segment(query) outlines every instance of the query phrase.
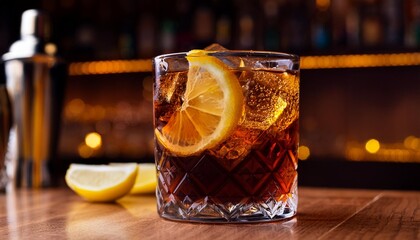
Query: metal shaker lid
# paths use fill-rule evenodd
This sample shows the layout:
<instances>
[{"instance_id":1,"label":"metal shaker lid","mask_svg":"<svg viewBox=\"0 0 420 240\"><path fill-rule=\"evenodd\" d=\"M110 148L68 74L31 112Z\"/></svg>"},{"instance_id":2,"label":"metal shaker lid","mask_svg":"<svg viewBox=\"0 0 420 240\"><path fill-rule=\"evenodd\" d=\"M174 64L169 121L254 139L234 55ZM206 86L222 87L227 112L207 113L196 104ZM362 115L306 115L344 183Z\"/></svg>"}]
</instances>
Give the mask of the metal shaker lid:
<instances>
[{"instance_id":1,"label":"metal shaker lid","mask_svg":"<svg viewBox=\"0 0 420 240\"><path fill-rule=\"evenodd\" d=\"M9 52L3 55L3 60L9 60L19 58L24 58L31 57L37 54L47 54L45 51L45 45L48 41L50 36L50 23L47 14L39 10L31 9L26 11L22 14L21 23L21 38L17 41L12 44L9 50Z\"/></svg>"},{"instance_id":2,"label":"metal shaker lid","mask_svg":"<svg viewBox=\"0 0 420 240\"><path fill-rule=\"evenodd\" d=\"M21 27L21 39L23 39L27 37L34 37L41 40L48 40L50 36L50 26L48 16L44 13L38 10L30 9L32 10L27 10L22 14Z\"/></svg>"}]
</instances>

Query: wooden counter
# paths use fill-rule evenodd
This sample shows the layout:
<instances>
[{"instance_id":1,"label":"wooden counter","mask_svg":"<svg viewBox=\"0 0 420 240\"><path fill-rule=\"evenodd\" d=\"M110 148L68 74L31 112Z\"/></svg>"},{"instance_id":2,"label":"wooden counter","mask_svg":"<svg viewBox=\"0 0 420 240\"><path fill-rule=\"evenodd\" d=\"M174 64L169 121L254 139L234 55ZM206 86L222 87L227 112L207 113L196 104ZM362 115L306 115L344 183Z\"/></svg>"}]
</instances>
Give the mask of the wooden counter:
<instances>
[{"instance_id":1,"label":"wooden counter","mask_svg":"<svg viewBox=\"0 0 420 240\"><path fill-rule=\"evenodd\" d=\"M420 239L420 191L415 192L308 188L299 188L299 202L298 215L290 220L271 223L255 224L231 224L219 225L180 223L169 221L159 218L157 214L154 196L127 196L112 204L87 203L68 189L63 189L31 190L17 190L16 192L0 195L0 239L183 239L209 239L213 240L242 239L371 239Z\"/></svg>"}]
</instances>

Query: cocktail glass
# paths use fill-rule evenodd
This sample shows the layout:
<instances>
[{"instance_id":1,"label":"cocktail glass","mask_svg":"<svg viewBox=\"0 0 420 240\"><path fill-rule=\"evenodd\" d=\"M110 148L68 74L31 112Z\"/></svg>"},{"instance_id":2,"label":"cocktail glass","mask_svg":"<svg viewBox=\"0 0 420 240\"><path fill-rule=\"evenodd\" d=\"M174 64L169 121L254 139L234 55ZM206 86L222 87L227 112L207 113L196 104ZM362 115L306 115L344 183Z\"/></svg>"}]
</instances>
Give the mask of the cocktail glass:
<instances>
[{"instance_id":1,"label":"cocktail glass","mask_svg":"<svg viewBox=\"0 0 420 240\"><path fill-rule=\"evenodd\" d=\"M195 222L263 222L290 218L296 214L298 201L297 182L297 154L299 138L299 56L276 52L254 51L233 51L225 50L215 51L193 50L186 53L177 53L158 56L154 59L154 109L155 155L158 183L157 192L158 212L161 217L172 220Z\"/></svg>"}]
</instances>

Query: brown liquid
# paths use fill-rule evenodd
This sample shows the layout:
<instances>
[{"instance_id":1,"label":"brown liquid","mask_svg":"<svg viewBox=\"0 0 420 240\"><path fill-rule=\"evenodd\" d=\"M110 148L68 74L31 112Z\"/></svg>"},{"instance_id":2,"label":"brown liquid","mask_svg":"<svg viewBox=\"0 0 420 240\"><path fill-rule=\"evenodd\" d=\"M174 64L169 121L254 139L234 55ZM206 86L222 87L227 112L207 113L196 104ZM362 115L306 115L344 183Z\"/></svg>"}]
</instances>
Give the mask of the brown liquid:
<instances>
[{"instance_id":1,"label":"brown liquid","mask_svg":"<svg viewBox=\"0 0 420 240\"><path fill-rule=\"evenodd\" d=\"M162 146L157 143L157 159L161 159L158 165L159 187L164 202L169 201L174 198L181 202L199 202L205 199L214 204L227 204L248 203L252 202L261 203L274 199L279 202L289 194L297 176L297 160L298 122L297 119L290 127L276 136L266 133L261 133L251 151L242 159L216 158L209 150L198 156L186 157L175 157L164 150ZM241 134L240 130L234 134Z\"/></svg>"}]
</instances>

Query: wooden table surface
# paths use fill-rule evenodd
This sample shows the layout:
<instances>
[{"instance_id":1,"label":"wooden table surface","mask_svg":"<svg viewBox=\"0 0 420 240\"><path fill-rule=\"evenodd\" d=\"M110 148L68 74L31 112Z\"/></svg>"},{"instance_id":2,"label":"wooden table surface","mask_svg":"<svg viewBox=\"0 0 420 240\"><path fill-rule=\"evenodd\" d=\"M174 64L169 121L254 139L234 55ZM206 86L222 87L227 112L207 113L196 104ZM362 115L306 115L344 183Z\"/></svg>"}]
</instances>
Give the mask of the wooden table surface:
<instances>
[{"instance_id":1,"label":"wooden table surface","mask_svg":"<svg viewBox=\"0 0 420 240\"><path fill-rule=\"evenodd\" d=\"M121 199L116 203L103 204L86 202L66 188L56 189L28 190L23 189L0 195L0 239L184 239L209 239L213 240L244 239L420 239L420 191L413 192L371 190L310 188L301 187L299 191L299 202L298 215L290 220L271 223L253 224L197 224L173 222L159 218L156 212L155 196L128 196Z\"/></svg>"}]
</instances>

